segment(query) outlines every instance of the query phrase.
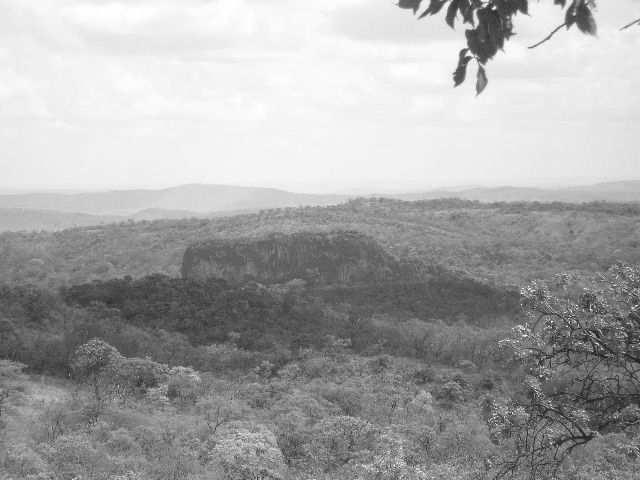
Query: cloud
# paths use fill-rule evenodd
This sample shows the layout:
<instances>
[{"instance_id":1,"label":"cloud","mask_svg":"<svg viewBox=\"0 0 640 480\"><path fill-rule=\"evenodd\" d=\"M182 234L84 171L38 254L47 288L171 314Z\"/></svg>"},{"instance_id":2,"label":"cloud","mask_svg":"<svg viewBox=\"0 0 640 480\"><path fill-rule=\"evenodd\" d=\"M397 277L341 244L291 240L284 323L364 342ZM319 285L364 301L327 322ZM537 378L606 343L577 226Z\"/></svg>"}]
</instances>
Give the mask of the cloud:
<instances>
[{"instance_id":1,"label":"cloud","mask_svg":"<svg viewBox=\"0 0 640 480\"><path fill-rule=\"evenodd\" d=\"M530 149L522 154L521 165L534 165L536 142L543 143L548 156L568 154L561 140L547 141L550 135L577 146L585 135L609 137L580 155L603 158L615 150L622 171L630 172L629 129L639 126L640 100L636 87L640 74L639 63L631 61L640 46L640 34L616 30L640 5L637 1L601 2L599 39L585 37L574 31L559 33L556 39L533 51L525 47L545 35L559 20L559 8L536 2L532 17L518 18L519 35L489 66L490 88L476 100L471 83L453 90L450 77L462 40L462 30L451 31L440 18L419 21L387 0L69 0L0 0L0 132L16 164L6 182L24 183L43 172L42 159L57 151L66 159L56 181L77 178L81 184L102 161L121 157L110 182L156 167L169 180L176 157L189 165L198 181L205 179L209 157L230 158L215 169L226 180L240 182L248 174L257 182L280 177L292 182L335 175L342 168L350 182L389 176L414 180L429 177L429 167L442 178L463 173L477 176L520 171L509 163L517 150ZM474 155L489 159L496 166L484 171ZM319 164L300 168L300 159ZM438 166L435 158L447 158L446 166Z\"/></svg>"}]
</instances>

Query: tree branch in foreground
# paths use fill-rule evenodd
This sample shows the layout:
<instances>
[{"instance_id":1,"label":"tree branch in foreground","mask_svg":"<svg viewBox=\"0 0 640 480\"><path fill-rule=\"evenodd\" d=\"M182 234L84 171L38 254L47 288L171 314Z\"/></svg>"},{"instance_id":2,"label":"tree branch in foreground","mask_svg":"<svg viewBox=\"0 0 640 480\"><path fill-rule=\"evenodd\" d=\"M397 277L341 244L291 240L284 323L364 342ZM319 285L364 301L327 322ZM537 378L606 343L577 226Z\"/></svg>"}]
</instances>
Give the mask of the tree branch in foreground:
<instances>
[{"instance_id":1,"label":"tree branch in foreground","mask_svg":"<svg viewBox=\"0 0 640 480\"><path fill-rule=\"evenodd\" d=\"M640 18L637 19L631 22L620 28L620 31L626 30L627 29L635 25L636 25L640 26Z\"/></svg>"},{"instance_id":2,"label":"tree branch in foreground","mask_svg":"<svg viewBox=\"0 0 640 480\"><path fill-rule=\"evenodd\" d=\"M534 49L550 40L556 33L567 25L565 22L557 27L552 31L543 39L535 44L532 45L527 48L531 49Z\"/></svg>"}]
</instances>

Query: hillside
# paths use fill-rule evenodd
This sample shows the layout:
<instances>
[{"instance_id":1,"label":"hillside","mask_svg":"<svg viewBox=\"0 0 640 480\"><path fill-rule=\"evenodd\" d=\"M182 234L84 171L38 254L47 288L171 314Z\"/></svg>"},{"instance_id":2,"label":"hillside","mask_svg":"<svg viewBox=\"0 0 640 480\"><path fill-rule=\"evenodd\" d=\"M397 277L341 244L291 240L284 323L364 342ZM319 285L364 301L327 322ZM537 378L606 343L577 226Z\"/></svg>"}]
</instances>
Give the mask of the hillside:
<instances>
[{"instance_id":1,"label":"hillside","mask_svg":"<svg viewBox=\"0 0 640 480\"><path fill-rule=\"evenodd\" d=\"M179 277L183 254L189 245L204 240L259 236L277 232L352 230L370 235L391 253L400 258L414 259L456 271L473 278L499 285L520 285L530 279L550 276L559 271L591 272L602 271L618 260L636 262L640 260L640 207L620 204L543 204L503 203L487 204L457 200L443 200L412 202L378 199L352 201L337 206L280 209L230 217L129 223L70 229L61 232L15 233L0 234L0 276L7 282L29 282L44 286L56 286L126 276L141 277L155 272Z\"/></svg>"},{"instance_id":2,"label":"hillside","mask_svg":"<svg viewBox=\"0 0 640 480\"><path fill-rule=\"evenodd\" d=\"M48 230L53 231L76 227L96 225L124 221L126 218L112 215L96 215L46 210L38 210L19 208L0 208L0 232L5 231L31 231Z\"/></svg>"},{"instance_id":3,"label":"hillside","mask_svg":"<svg viewBox=\"0 0 640 480\"><path fill-rule=\"evenodd\" d=\"M338 203L348 197L335 195L321 195L294 193L270 188L244 187L221 185L204 185L192 184L157 190L126 190L78 193L37 193L0 195L0 208L44 209L63 212L84 213L98 215L134 215L141 211L148 210L157 213L165 209L172 219L177 211L183 211L179 216L188 217L197 214L227 211L250 210L307 205L324 205Z\"/></svg>"},{"instance_id":4,"label":"hillside","mask_svg":"<svg viewBox=\"0 0 640 480\"><path fill-rule=\"evenodd\" d=\"M208 218L258 212L265 209L304 206L321 206L334 205L354 197L347 195L323 195L295 193L275 189L217 185L184 185L160 190L126 190L101 192L13 193L0 194L0 231L41 230L60 230L68 228L132 220L173 220L191 218ZM603 202L640 202L640 181L627 181L551 189L509 186L490 188L485 187L440 189L413 193L385 194L384 197L410 201L456 198L484 202L563 202L568 203Z\"/></svg>"},{"instance_id":5,"label":"hillside","mask_svg":"<svg viewBox=\"0 0 640 480\"><path fill-rule=\"evenodd\" d=\"M372 198L335 206L282 209L222 218L128 222L50 232L0 234L0 312L0 471L14 478L161 479L244 478L351 480L488 478L521 450L494 420L513 402L531 402L531 376L516 352L503 346L523 318L518 291L504 286L565 269L591 274L618 259L639 262L640 206L625 204L588 204L484 203L456 200L408 202ZM605 427L589 444L576 448L556 479L596 478L591 473L605 471L609 478L634 479L638 470L637 431L626 436ZM277 284L316 266L321 279ZM340 271L335 268L352 262L362 269ZM210 277L232 267L228 280ZM585 284L570 284L565 291L582 292ZM547 387L570 384L570 374ZM593 317L592 303L582 303L586 315ZM246 272L257 278L266 284L245 281ZM204 261L204 276L192 272Z\"/></svg>"},{"instance_id":6,"label":"hillside","mask_svg":"<svg viewBox=\"0 0 640 480\"><path fill-rule=\"evenodd\" d=\"M116 215L97 215L81 213L65 212L53 210L40 210L17 208L0 208L0 232L56 231L78 227L92 226L133 221L144 221L197 218L211 218L255 212L258 209L248 210L233 210L217 212L199 213L186 210L172 210L149 208L126 216Z\"/></svg>"}]
</instances>

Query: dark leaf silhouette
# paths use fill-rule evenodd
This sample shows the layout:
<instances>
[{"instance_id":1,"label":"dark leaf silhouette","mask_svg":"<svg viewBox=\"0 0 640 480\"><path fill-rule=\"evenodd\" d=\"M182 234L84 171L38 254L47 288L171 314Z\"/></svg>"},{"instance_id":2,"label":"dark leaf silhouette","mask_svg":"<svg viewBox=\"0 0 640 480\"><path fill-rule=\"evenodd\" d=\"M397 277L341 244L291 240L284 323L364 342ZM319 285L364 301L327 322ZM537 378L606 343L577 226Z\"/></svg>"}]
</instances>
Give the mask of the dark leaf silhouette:
<instances>
[{"instance_id":1,"label":"dark leaf silhouette","mask_svg":"<svg viewBox=\"0 0 640 480\"><path fill-rule=\"evenodd\" d=\"M591 35L596 35L597 31L597 26L591 10L585 3L582 3L577 6L576 11L576 16L575 20L577 26L581 32Z\"/></svg>"},{"instance_id":2,"label":"dark leaf silhouette","mask_svg":"<svg viewBox=\"0 0 640 480\"><path fill-rule=\"evenodd\" d=\"M455 20L458 10L460 2L460 0L452 0L447 10L446 16L445 19L447 24L452 28L454 28L455 24Z\"/></svg>"},{"instance_id":3,"label":"dark leaf silhouette","mask_svg":"<svg viewBox=\"0 0 640 480\"><path fill-rule=\"evenodd\" d=\"M414 10L413 11L414 15L415 14L420 6L421 2L421 0L399 0L398 6L401 8Z\"/></svg>"},{"instance_id":4,"label":"dark leaf silhouette","mask_svg":"<svg viewBox=\"0 0 640 480\"><path fill-rule=\"evenodd\" d=\"M467 54L469 49L465 48L460 51L459 55L459 59L457 67L453 74L454 82L454 86L457 86L463 83L466 77L466 73L467 67L469 62L473 57Z\"/></svg>"},{"instance_id":5,"label":"dark leaf silhouette","mask_svg":"<svg viewBox=\"0 0 640 480\"><path fill-rule=\"evenodd\" d=\"M480 64L478 70L477 74L476 87L476 91L477 95L481 94L484 90L488 84L488 81L484 67Z\"/></svg>"},{"instance_id":6,"label":"dark leaf silhouette","mask_svg":"<svg viewBox=\"0 0 640 480\"><path fill-rule=\"evenodd\" d=\"M447 2L449 0L430 0L430 3L427 9L421 14L419 18L422 18L428 15L434 15L440 12L440 11Z\"/></svg>"}]
</instances>

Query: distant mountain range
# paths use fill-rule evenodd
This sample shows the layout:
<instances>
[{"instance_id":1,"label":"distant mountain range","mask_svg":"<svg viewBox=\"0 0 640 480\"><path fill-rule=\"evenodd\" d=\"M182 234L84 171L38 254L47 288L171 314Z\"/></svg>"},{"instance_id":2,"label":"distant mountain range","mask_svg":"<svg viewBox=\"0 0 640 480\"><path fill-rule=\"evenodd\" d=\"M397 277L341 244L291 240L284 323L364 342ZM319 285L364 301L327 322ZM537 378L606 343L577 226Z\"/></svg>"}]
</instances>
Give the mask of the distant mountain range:
<instances>
[{"instance_id":1,"label":"distant mountain range","mask_svg":"<svg viewBox=\"0 0 640 480\"><path fill-rule=\"evenodd\" d=\"M311 194L297 193L269 188L192 184L157 190L129 190L76 193L25 193L0 195L0 231L35 230L59 230L76 226L85 226L131 220L148 220L224 216L273 208L332 205L346 201L356 195ZM506 187L443 189L413 193L386 195L374 195L406 200L416 200L454 197L485 202L506 201L534 201L547 202L556 201L572 203L595 201L624 202L640 202L640 181L603 183L577 187L555 188Z\"/></svg>"},{"instance_id":2,"label":"distant mountain range","mask_svg":"<svg viewBox=\"0 0 640 480\"><path fill-rule=\"evenodd\" d=\"M218 185L206 185L192 184L157 190L127 190L80 193L36 193L0 195L0 208L39 209L98 215L113 215L130 216L145 210L167 210L171 211L182 210L186 214L193 212L197 214L238 210L249 210L307 205L322 205L335 204L343 201L348 197L341 195L322 195L295 193L269 188L245 187Z\"/></svg>"},{"instance_id":3,"label":"distant mountain range","mask_svg":"<svg viewBox=\"0 0 640 480\"><path fill-rule=\"evenodd\" d=\"M620 202L640 202L640 180L628 181L601 183L592 185L557 188L541 188L505 186L499 187L481 187L458 189L442 189L423 192L394 195L393 197L405 200L417 200L453 197L484 202L512 201L526 201L579 203L595 201Z\"/></svg>"}]
</instances>

